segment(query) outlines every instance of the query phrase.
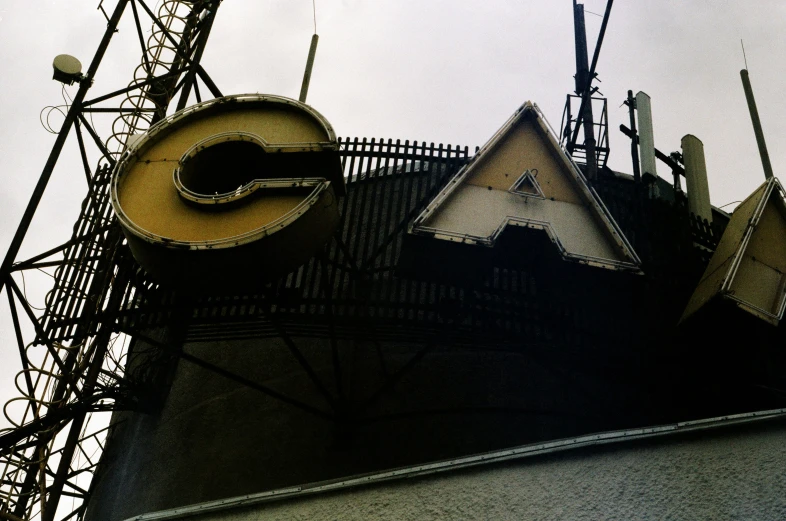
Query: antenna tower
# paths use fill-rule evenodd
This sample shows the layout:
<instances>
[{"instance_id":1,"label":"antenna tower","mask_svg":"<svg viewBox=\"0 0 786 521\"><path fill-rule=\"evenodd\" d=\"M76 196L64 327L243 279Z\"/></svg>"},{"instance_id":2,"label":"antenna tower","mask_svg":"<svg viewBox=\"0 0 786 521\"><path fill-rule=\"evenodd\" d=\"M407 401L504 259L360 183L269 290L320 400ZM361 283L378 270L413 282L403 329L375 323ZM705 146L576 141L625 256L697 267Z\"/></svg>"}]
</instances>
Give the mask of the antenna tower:
<instances>
[{"instance_id":1,"label":"antenna tower","mask_svg":"<svg viewBox=\"0 0 786 521\"><path fill-rule=\"evenodd\" d=\"M27 520L81 519L108 431L108 422L97 413L138 406L140 394L128 384L123 363L128 342L118 327L122 312L143 298L144 287L134 287L123 238L109 203L109 180L112 169L131 136L144 132L149 126L166 117L173 104L180 110L193 98L201 102L200 85L215 98L222 95L200 62L220 0L163 0L155 13L145 0L118 0L109 14L103 0L98 7L107 19L107 28L85 75L78 79L79 87L0 270L0 291L7 293L22 369L15 379L21 396L5 405L4 412L14 427L0 432L0 519ZM88 187L72 236L42 253L20 260L18 253L69 135L75 134ZM128 86L111 92L96 93L91 87L122 18L131 16L143 54ZM45 308L39 317L20 286L25 274L43 270L55 280L45 299ZM94 168L88 160L98 154L99 158ZM34 336L25 335L32 328Z\"/></svg>"}]
</instances>

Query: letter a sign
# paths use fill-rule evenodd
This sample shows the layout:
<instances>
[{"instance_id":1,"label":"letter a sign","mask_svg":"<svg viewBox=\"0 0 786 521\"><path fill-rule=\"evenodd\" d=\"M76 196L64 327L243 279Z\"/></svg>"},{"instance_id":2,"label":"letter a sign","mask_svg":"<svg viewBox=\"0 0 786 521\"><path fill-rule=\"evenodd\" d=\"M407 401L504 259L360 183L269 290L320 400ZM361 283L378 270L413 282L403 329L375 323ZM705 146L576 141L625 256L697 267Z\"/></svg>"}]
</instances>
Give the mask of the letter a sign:
<instances>
[{"instance_id":1,"label":"letter a sign","mask_svg":"<svg viewBox=\"0 0 786 521\"><path fill-rule=\"evenodd\" d=\"M507 226L522 226L544 231L564 259L600 267L639 272L640 261L619 228L577 166L561 148L537 106L527 101L503 126L466 166L462 168L413 223L410 232L417 235L427 235L439 239L492 248Z\"/></svg>"}]
</instances>

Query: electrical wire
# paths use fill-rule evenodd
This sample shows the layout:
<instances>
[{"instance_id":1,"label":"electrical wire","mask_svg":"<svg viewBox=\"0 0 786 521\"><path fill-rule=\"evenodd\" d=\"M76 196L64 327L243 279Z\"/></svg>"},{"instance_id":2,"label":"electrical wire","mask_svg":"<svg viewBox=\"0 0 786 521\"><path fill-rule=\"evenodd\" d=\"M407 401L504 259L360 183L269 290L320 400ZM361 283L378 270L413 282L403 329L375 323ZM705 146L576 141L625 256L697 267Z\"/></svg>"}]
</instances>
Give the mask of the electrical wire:
<instances>
[{"instance_id":1,"label":"electrical wire","mask_svg":"<svg viewBox=\"0 0 786 521\"><path fill-rule=\"evenodd\" d=\"M54 275L51 274L47 272L41 268L34 268L38 271L50 277L51 278L56 280L54 276Z\"/></svg>"},{"instance_id":2,"label":"electrical wire","mask_svg":"<svg viewBox=\"0 0 786 521\"><path fill-rule=\"evenodd\" d=\"M26 302L27 302L28 306L37 311L45 311L45 308L42 308L34 306L30 301L26 293L26 283L25 279L24 272L23 270L20 270L20 274L22 279L22 292Z\"/></svg>"},{"instance_id":3,"label":"electrical wire","mask_svg":"<svg viewBox=\"0 0 786 521\"><path fill-rule=\"evenodd\" d=\"M52 112L56 111L60 113L65 120L66 114L62 108L62 104L57 106L45 106L39 114L39 120L42 126L48 133L55 134L59 134L59 131L54 129L50 123L50 119ZM46 112L46 115L43 114Z\"/></svg>"},{"instance_id":4,"label":"electrical wire","mask_svg":"<svg viewBox=\"0 0 786 521\"><path fill-rule=\"evenodd\" d=\"M61 90L61 96L64 102L62 105L46 106L39 112L39 120L42 126L48 133L55 134L59 134L59 130L55 130L50 122L50 118L53 112L58 112L65 119L70 108L73 102L73 100L65 89L66 85L63 83Z\"/></svg>"},{"instance_id":5,"label":"electrical wire","mask_svg":"<svg viewBox=\"0 0 786 521\"><path fill-rule=\"evenodd\" d=\"M66 90L66 85L62 83L61 92L61 97L62 97L66 107L66 110L70 110L70 108L71 104L72 106L73 100Z\"/></svg>"}]
</instances>

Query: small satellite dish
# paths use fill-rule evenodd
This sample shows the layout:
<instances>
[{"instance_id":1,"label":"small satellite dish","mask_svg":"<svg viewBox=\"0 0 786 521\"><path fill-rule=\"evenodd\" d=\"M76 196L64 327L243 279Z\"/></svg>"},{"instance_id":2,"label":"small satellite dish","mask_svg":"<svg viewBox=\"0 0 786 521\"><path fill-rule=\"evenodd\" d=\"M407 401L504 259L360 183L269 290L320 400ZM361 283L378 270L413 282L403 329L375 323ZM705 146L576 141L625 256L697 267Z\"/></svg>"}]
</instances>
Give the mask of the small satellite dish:
<instances>
[{"instance_id":1,"label":"small satellite dish","mask_svg":"<svg viewBox=\"0 0 786 521\"><path fill-rule=\"evenodd\" d=\"M72 56L66 54L62 54L55 57L53 63L54 74L53 75L53 79L62 83L70 85L75 82L79 82L82 78L82 66L79 60Z\"/></svg>"}]
</instances>

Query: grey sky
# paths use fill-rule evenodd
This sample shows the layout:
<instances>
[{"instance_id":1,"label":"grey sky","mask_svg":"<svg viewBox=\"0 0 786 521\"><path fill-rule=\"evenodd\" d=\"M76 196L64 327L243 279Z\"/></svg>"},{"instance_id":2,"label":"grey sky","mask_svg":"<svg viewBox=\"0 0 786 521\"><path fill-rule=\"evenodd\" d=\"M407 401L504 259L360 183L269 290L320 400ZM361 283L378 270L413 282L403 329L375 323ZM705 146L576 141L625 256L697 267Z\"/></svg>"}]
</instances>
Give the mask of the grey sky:
<instances>
[{"instance_id":1,"label":"grey sky","mask_svg":"<svg viewBox=\"0 0 786 521\"><path fill-rule=\"evenodd\" d=\"M559 128L565 96L573 87L574 58L571 0L466 1L462 0L317 0L317 28L320 40L308 101L331 121L340 136L396 138L475 146L483 144L521 103L530 98L542 108L553 127ZM620 107L628 89L643 90L652 96L656 146L666 153L679 149L680 137L690 132L704 141L713 204L720 205L744 198L764 180L739 77L743 62L739 38L745 39L749 67L776 176L785 166L786 129L777 123L786 112L786 100L781 92L786 70L786 3L774 0L619 0L615 3L598 67L601 92L609 98L611 168L630 173L629 141L616 128L627 121L627 107ZM0 7L0 173L5 188L0 193L0 252L5 252L55 138L39 125L39 113L44 106L62 104L61 85L51 80L51 58L63 52L79 57L86 69L106 25L95 0L4 0ZM224 93L261 92L297 97L313 25L311 0L226 0L221 7L202 63ZM59 164L19 259L67 240L86 186L72 135ZM99 72L90 97L128 84L141 55L129 12ZM15 394L11 381L19 363L4 294L0 301L0 400ZM47 282L44 276L31 282L30 298L41 305ZM591 53L602 17L587 14ZM606 0L585 0L586 10L602 14ZM116 2L104 0L108 12ZM99 129L108 124L96 118Z\"/></svg>"}]
</instances>

